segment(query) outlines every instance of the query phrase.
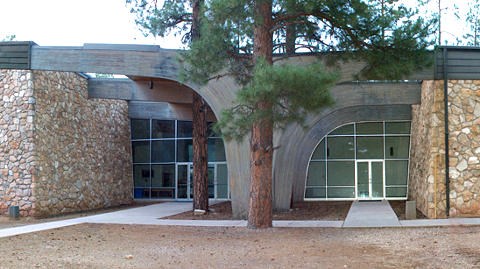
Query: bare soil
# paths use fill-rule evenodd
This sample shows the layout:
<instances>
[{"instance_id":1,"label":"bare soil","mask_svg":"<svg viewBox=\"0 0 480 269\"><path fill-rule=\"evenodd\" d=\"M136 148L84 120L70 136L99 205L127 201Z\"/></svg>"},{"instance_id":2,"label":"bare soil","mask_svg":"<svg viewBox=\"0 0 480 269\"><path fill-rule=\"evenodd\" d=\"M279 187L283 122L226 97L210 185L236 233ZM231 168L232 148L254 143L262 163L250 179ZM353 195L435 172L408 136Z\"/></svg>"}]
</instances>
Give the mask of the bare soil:
<instances>
[{"instance_id":1,"label":"bare soil","mask_svg":"<svg viewBox=\"0 0 480 269\"><path fill-rule=\"evenodd\" d=\"M191 227L169 226L84 224L74 226L0 239L0 268L198 268L402 268L480 268L480 226L461 226L421 228L355 229L323 228L273 228L261 230L226 227ZM297 203L291 211L274 213L275 219L310 219L339 220L344 219L350 206L348 202L335 202L331 203ZM223 203L212 206L212 212L205 216L193 216L190 212L174 216L178 218L228 219L231 215L231 203ZM391 206L401 214L403 204L399 203Z\"/></svg>"},{"instance_id":2,"label":"bare soil","mask_svg":"<svg viewBox=\"0 0 480 269\"><path fill-rule=\"evenodd\" d=\"M262 230L252 230L244 228L158 226L85 224L64 228L0 239L0 268L193 268L391 268L480 268L480 227L409 228L383 229L292 228L274 228Z\"/></svg>"},{"instance_id":3,"label":"bare soil","mask_svg":"<svg viewBox=\"0 0 480 269\"><path fill-rule=\"evenodd\" d=\"M282 212L273 212L273 220L345 220L352 202L346 201L330 201L326 202L322 201L311 201L307 202L300 202L293 204L292 209ZM191 211L167 217L167 219L182 219L205 220L228 220L232 219L232 210L230 202L223 202L210 206L210 212L205 215L194 215ZM399 219L405 219L405 201L388 201ZM426 218L421 212L417 210L417 218Z\"/></svg>"}]
</instances>

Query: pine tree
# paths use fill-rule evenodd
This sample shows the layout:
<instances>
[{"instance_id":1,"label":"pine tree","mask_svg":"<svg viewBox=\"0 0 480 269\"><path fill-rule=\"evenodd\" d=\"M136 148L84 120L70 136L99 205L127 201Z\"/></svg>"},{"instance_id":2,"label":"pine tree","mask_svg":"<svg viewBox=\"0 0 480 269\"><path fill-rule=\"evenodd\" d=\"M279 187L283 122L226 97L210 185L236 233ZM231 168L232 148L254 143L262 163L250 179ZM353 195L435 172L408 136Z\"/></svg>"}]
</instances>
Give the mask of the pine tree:
<instances>
[{"instance_id":1,"label":"pine tree","mask_svg":"<svg viewBox=\"0 0 480 269\"><path fill-rule=\"evenodd\" d=\"M234 106L224 111L217 125L225 139L242 139L250 133L250 163L251 179L248 224L250 228L266 228L272 226L272 162L274 148L280 145L273 145L273 130L294 122L302 124L306 114L318 111L333 102L328 90L336 83L337 75L326 70L321 61L307 66L292 65L283 58L293 57L306 51L328 55L335 54L335 59L346 60L352 59L365 62L365 66L358 75L358 79L398 79L431 63L427 48L433 44L431 35L435 30L430 22L417 15L418 11L407 8L395 0L300 0L210 0L205 2L202 13L201 36L191 44L191 48L184 57L187 68L187 78L197 83L208 83L209 79L232 75L241 86ZM149 20L152 25L159 22L174 23L184 18L178 1L166 1L169 5L166 17L153 16L156 20ZM276 53L285 53L275 57Z\"/></svg>"},{"instance_id":2,"label":"pine tree","mask_svg":"<svg viewBox=\"0 0 480 269\"><path fill-rule=\"evenodd\" d=\"M359 0L308 0L304 1L282 0L277 1L269 0L244 1L236 0L212 0L206 3L202 27L202 37L193 44L186 58L190 67L188 71L191 79L198 83L207 83L209 78L233 74L242 88L238 93L236 106L224 111L218 126L226 139L241 139L250 133L251 179L248 225L253 228L264 228L272 226L272 172L273 144L273 130L294 122L302 122L307 113L315 112L333 102L328 90L336 81L336 75L326 71L321 63L305 66L290 66L285 60L275 64L274 53L287 52L288 57L303 51L316 52L341 52L342 59L353 59L366 61L365 68L358 74L359 78L378 79L400 79L405 75L430 63L430 59L426 50L432 43L428 37L432 34L428 24L413 11L394 0L367 1Z\"/></svg>"},{"instance_id":3,"label":"pine tree","mask_svg":"<svg viewBox=\"0 0 480 269\"><path fill-rule=\"evenodd\" d=\"M468 26L469 30L463 37L465 41L466 45L475 46L479 46L480 44L480 0L474 0L470 2L469 3L468 11L465 18Z\"/></svg>"}]
</instances>

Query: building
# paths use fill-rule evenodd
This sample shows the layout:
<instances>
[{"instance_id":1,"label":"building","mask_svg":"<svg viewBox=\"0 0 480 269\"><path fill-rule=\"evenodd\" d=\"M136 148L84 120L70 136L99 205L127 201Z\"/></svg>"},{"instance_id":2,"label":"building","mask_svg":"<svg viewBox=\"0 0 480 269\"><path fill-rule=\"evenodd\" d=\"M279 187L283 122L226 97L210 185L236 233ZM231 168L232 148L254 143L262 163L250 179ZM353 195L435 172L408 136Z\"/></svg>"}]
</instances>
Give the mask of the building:
<instances>
[{"instance_id":1,"label":"building","mask_svg":"<svg viewBox=\"0 0 480 269\"><path fill-rule=\"evenodd\" d=\"M238 89L233 79L227 77L212 81L206 86L193 85L179 81L180 67L176 51L160 49L156 46L87 44L81 47L42 47L30 42L0 42L0 188L0 208L4 213L11 205L19 205L22 215L45 216L117 205L141 199L191 200L191 119L192 91L198 92L210 106L209 121L214 122L222 109L232 104ZM279 210L289 209L292 201L313 200L369 200L386 199L415 200L418 209L430 218L480 216L480 124L480 82L479 78L480 52L476 49L447 47L435 55L435 66L398 81L352 81L353 74L362 67L361 63L343 63L336 67L342 76L340 83L331 90L336 104L306 118L307 129L293 124L275 132L274 142L278 147L274 154L274 207ZM249 172L249 150L247 142L225 141L213 132L209 132L209 196L216 199L231 199L234 217L245 218L248 206ZM85 73L123 74L125 79L94 78ZM308 64L318 56L307 55L288 59L299 64Z\"/></svg>"}]
</instances>

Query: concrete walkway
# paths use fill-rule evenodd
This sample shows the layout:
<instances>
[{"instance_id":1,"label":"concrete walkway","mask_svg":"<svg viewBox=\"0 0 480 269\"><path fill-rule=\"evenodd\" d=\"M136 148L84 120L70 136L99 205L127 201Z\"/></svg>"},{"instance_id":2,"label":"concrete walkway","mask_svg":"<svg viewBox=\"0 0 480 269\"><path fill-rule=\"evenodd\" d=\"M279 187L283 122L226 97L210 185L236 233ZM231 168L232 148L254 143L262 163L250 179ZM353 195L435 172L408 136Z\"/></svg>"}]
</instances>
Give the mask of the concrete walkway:
<instances>
[{"instance_id":1,"label":"concrete walkway","mask_svg":"<svg viewBox=\"0 0 480 269\"><path fill-rule=\"evenodd\" d=\"M391 207L388 201L384 200L380 201L355 201L353 202L345 220L342 227L347 227L351 228L358 227L397 227L401 225L395 213Z\"/></svg>"},{"instance_id":2,"label":"concrete walkway","mask_svg":"<svg viewBox=\"0 0 480 269\"><path fill-rule=\"evenodd\" d=\"M181 202L169 202L134 208L107 213L71 219L22 226L4 229L0 229L0 238L35 232L59 228L74 225L86 223L153 225L201 226L209 227L213 226L222 227L246 227L248 223L244 220L182 220L160 219L161 218L191 210L191 203ZM365 228L378 227L424 227L458 225L480 225L480 218L468 218L408 220L399 221L396 217L387 201L380 202L354 202L345 221L273 221L273 227L312 227L341 228L361 227Z\"/></svg>"}]
</instances>

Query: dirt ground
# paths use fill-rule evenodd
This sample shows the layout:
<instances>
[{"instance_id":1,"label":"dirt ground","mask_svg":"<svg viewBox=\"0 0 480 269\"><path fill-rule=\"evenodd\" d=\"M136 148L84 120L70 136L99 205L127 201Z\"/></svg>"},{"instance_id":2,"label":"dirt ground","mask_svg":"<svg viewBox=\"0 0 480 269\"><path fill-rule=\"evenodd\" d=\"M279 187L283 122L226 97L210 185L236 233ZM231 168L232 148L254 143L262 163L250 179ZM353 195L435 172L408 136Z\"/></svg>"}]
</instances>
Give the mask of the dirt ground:
<instances>
[{"instance_id":1,"label":"dirt ground","mask_svg":"<svg viewBox=\"0 0 480 269\"><path fill-rule=\"evenodd\" d=\"M58 229L0 239L0 268L197 268L407 268L480 268L480 227L462 226L423 228L353 229L327 228L274 228L262 230L254 230L243 228L123 225L84 224ZM298 204L291 211L275 214L275 219L343 219L351 203L339 203L326 205L320 204ZM217 218L231 216L230 203L223 203L213 206L208 218ZM401 211L402 205L395 205L397 211Z\"/></svg>"},{"instance_id":2,"label":"dirt ground","mask_svg":"<svg viewBox=\"0 0 480 269\"><path fill-rule=\"evenodd\" d=\"M343 220L346 218L352 202L348 201L342 201L316 202L311 201L307 202L296 202L289 211L281 212L274 212L273 217L274 220ZM230 202L223 202L210 206L210 212L206 215L196 216L191 212L187 212L172 216L167 217L167 219L183 219L206 220L213 220L232 219L232 211ZM399 219L405 219L405 201L388 201ZM421 212L417 210L417 219L426 218Z\"/></svg>"},{"instance_id":3,"label":"dirt ground","mask_svg":"<svg viewBox=\"0 0 480 269\"><path fill-rule=\"evenodd\" d=\"M480 268L480 227L411 228L373 229L303 228L274 228L263 230L252 230L245 228L149 226L85 224L65 228L0 239L0 268L357 268Z\"/></svg>"}]
</instances>

